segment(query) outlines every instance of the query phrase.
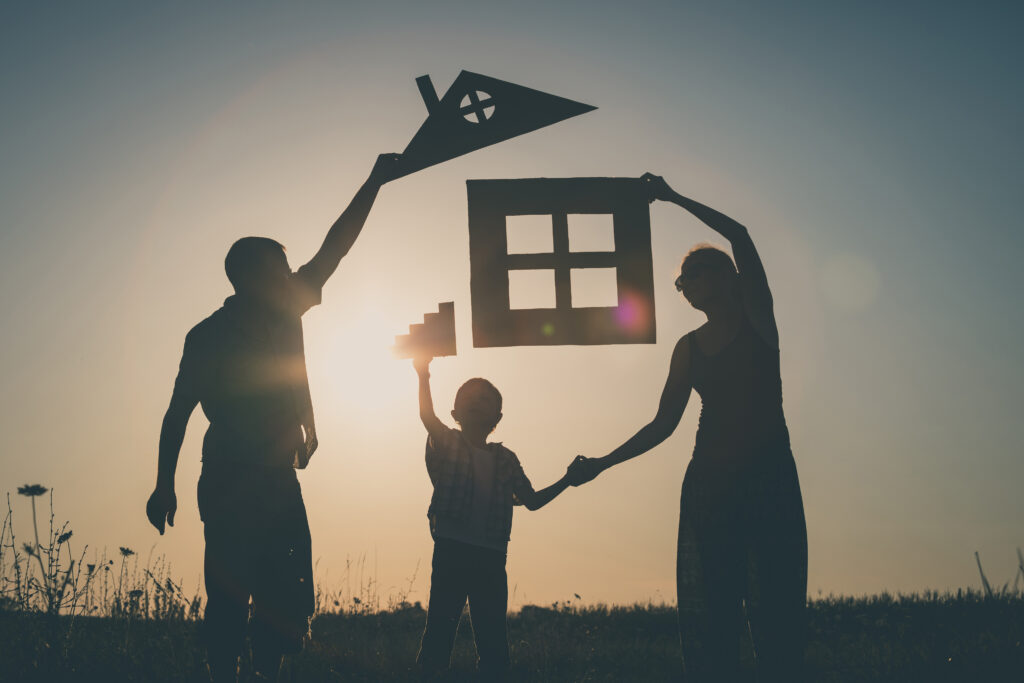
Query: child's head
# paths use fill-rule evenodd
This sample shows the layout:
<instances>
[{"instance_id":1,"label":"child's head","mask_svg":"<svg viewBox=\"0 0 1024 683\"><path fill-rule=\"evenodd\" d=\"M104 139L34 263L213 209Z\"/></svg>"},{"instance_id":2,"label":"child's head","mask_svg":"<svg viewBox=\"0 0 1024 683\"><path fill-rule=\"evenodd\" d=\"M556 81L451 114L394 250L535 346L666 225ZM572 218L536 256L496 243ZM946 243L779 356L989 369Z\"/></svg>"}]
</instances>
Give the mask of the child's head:
<instances>
[{"instance_id":1,"label":"child's head","mask_svg":"<svg viewBox=\"0 0 1024 683\"><path fill-rule=\"evenodd\" d=\"M486 434L492 432L502 417L502 396L495 386L487 380L482 378L473 378L466 381L458 390L456 394L454 408L451 412L453 418L463 429L478 430Z\"/></svg>"}]
</instances>

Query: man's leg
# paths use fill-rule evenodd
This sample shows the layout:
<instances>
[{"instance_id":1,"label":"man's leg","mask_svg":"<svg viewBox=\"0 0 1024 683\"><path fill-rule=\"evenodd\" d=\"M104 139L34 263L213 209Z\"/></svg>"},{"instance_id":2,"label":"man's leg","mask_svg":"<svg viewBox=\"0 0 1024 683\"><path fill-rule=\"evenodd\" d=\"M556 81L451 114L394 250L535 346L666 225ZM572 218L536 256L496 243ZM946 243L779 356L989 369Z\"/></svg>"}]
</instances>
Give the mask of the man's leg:
<instances>
[{"instance_id":1,"label":"man's leg","mask_svg":"<svg viewBox=\"0 0 1024 683\"><path fill-rule=\"evenodd\" d=\"M276 681L284 654L296 654L301 650L309 629L309 619L313 612L314 598L310 534L304 505L294 471L290 470L279 474L277 479L267 482L266 508L259 516L263 533L254 535L255 559L253 598L254 611L253 626L253 661L256 672L266 680Z\"/></svg>"},{"instance_id":2,"label":"man's leg","mask_svg":"<svg viewBox=\"0 0 1024 683\"><path fill-rule=\"evenodd\" d=\"M435 543L432 561L432 573L426 624L416 661L425 677L431 676L448 669L459 621L467 599L465 556L456 542L439 539Z\"/></svg>"},{"instance_id":3,"label":"man's leg","mask_svg":"<svg viewBox=\"0 0 1024 683\"><path fill-rule=\"evenodd\" d=\"M203 630L209 669L214 683L233 682L237 679L238 658L243 647L248 616L249 593L239 567L245 563L245 557L238 557L233 550L226 530L212 529L208 523L204 530L206 541L204 568L207 597Z\"/></svg>"},{"instance_id":4,"label":"man's leg","mask_svg":"<svg viewBox=\"0 0 1024 683\"><path fill-rule=\"evenodd\" d=\"M489 681L502 681L510 666L510 659L507 629L507 606L508 600L507 575L505 566L506 558L503 552L487 549L480 549L473 553L477 556L473 563L474 570L470 583L469 599L471 620L478 656L478 667L482 676Z\"/></svg>"}]
</instances>

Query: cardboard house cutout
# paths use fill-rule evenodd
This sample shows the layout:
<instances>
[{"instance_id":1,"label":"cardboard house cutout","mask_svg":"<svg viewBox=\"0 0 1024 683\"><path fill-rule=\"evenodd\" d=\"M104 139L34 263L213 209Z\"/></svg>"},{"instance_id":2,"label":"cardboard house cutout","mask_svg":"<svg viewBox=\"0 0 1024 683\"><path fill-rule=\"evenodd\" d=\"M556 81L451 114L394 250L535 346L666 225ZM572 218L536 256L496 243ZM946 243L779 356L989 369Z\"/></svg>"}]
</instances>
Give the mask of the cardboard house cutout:
<instances>
[{"instance_id":1,"label":"cardboard house cutout","mask_svg":"<svg viewBox=\"0 0 1024 683\"><path fill-rule=\"evenodd\" d=\"M427 118L401 155L395 177L400 177L473 151L596 109L592 106L479 74L462 71L442 98L438 98L429 76L417 77L417 84L428 111Z\"/></svg>"},{"instance_id":2,"label":"cardboard house cutout","mask_svg":"<svg viewBox=\"0 0 1024 683\"><path fill-rule=\"evenodd\" d=\"M540 178L501 180L467 180L470 240L473 347L533 345L647 343L656 342L653 275L648 199L639 178L579 178L557 179ZM510 273L527 270L553 273L553 307L512 309L510 298ZM507 218L514 216L550 217L551 234L550 251L534 253L509 253ZM615 303L607 306L574 306L573 271L594 268L614 269ZM574 216L609 215L614 245L597 251L574 251L570 244L570 225Z\"/></svg>"}]
</instances>

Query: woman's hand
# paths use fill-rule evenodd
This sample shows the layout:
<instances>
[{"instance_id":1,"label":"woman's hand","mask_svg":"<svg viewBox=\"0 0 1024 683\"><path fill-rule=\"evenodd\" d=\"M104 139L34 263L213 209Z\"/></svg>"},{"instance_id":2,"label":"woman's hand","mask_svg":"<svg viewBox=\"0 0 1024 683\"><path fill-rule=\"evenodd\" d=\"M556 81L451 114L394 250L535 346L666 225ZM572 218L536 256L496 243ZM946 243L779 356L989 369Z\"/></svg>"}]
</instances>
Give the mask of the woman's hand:
<instances>
[{"instance_id":1,"label":"woman's hand","mask_svg":"<svg viewBox=\"0 0 1024 683\"><path fill-rule=\"evenodd\" d=\"M656 200L669 201L675 198L677 194L667 183L663 177L648 172L642 175L640 179L647 192L648 201L652 202Z\"/></svg>"},{"instance_id":2,"label":"woman's hand","mask_svg":"<svg viewBox=\"0 0 1024 683\"><path fill-rule=\"evenodd\" d=\"M592 480L604 469L599 459L593 458L587 458L579 454L570 465L567 470L567 477L570 484L574 486L579 486Z\"/></svg>"}]
</instances>

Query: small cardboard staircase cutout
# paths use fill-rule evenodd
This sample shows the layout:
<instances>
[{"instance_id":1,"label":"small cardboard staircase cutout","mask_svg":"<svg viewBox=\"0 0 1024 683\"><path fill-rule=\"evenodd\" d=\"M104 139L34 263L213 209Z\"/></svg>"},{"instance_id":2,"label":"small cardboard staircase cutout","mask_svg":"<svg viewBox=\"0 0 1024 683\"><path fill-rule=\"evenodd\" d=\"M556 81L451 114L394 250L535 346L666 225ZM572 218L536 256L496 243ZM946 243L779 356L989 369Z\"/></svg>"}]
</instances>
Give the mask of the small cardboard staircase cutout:
<instances>
[{"instance_id":1,"label":"small cardboard staircase cutout","mask_svg":"<svg viewBox=\"0 0 1024 683\"><path fill-rule=\"evenodd\" d=\"M423 323L409 325L409 334L396 336L394 351L395 357L402 358L456 356L456 345L454 307L454 302L439 303L438 311L425 314Z\"/></svg>"}]
</instances>

